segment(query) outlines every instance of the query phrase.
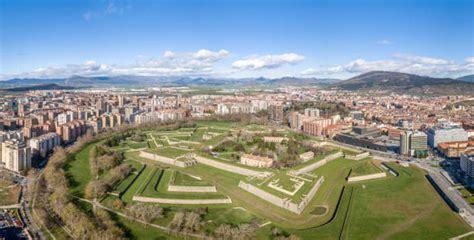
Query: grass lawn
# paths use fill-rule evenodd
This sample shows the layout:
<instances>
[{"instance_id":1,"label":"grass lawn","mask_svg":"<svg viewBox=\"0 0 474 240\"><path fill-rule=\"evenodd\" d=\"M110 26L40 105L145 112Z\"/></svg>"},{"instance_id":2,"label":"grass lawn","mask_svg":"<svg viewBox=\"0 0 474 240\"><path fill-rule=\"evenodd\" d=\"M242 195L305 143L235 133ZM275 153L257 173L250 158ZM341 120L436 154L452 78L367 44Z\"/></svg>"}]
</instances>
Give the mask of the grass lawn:
<instances>
[{"instance_id":1,"label":"grass lawn","mask_svg":"<svg viewBox=\"0 0 474 240\"><path fill-rule=\"evenodd\" d=\"M171 181L173 185L184 186L209 186L211 185L201 180L199 180L190 176L190 175L182 173L178 171L173 171L172 181Z\"/></svg>"},{"instance_id":2,"label":"grass lawn","mask_svg":"<svg viewBox=\"0 0 474 240\"><path fill-rule=\"evenodd\" d=\"M271 230L274 226L303 239L447 239L468 232L472 230L446 204L426 179L424 171L415 167L406 168L395 164L390 165L401 174L397 177L392 176L376 181L347 184L346 178L352 168L352 176L364 175L382 171L369 160L356 161L338 158L311 172L316 178L306 175L301 176L308 179L316 180L323 176L325 180L315 196L302 213L299 215L273 205L239 188L238 184L240 180L248 181L270 193L297 201L312 187L312 183L306 182L297 194L291 197L266 185L273 179L280 179L279 184L289 191L293 189L293 184L286 172L316 162L326 156L321 156L291 169L278 170L264 169L274 174L271 179L259 180L249 178L202 164L198 164L184 168L172 167L139 157L137 152L126 152L126 158L135 168L141 165L129 160L133 159L147 166L123 195L122 200L126 203L131 203L134 195L142 193L144 196L181 199L208 199L230 197L233 204L211 205L205 206L208 212L203 219L206 223L203 227L204 231L211 232L218 226L223 223L236 225L256 221L261 224L270 220L271 224L258 228L257 239L272 239ZM216 158L206 154L200 150L203 146L221 141L227 134L223 134L208 141L202 141L202 135L208 132L223 132L240 124L232 122L197 121L198 129L189 128L181 130L166 132L170 136L177 133L192 133L191 140L200 142L202 145L192 146L197 154L212 159L245 168L256 169ZM81 193L89 180L88 159L89 145L75 155L75 160L69 163L67 171L71 180L72 193ZM125 229L130 239L174 239L174 237L153 228L116 216L116 221ZM215 185L219 193L183 193L166 191L170 182L176 185L193 186L200 186ZM156 224L167 225L178 210L200 208L204 205L174 205L158 204L166 209L164 218L156 220ZM189 152L167 146L150 151L173 158ZM131 181L129 176L116 187L124 190ZM108 205L118 197L108 196L102 203ZM201 177L202 181L193 178L189 175ZM329 154L340 151L334 148ZM467 191L460 190L467 198Z\"/></svg>"},{"instance_id":3,"label":"grass lawn","mask_svg":"<svg viewBox=\"0 0 474 240\"><path fill-rule=\"evenodd\" d=\"M140 195L148 197L154 197L176 199L219 199L225 198L227 197L219 193L205 193L183 192L168 192L168 186L174 172L174 170L168 169L163 170L161 169L155 168L152 176L149 181L140 191Z\"/></svg>"},{"instance_id":4,"label":"grass lawn","mask_svg":"<svg viewBox=\"0 0 474 240\"><path fill-rule=\"evenodd\" d=\"M353 167L351 173L351 177L358 176L367 175L381 172L381 170L375 166L373 162L369 160L367 160L362 162L361 162L357 165Z\"/></svg>"},{"instance_id":5,"label":"grass lawn","mask_svg":"<svg viewBox=\"0 0 474 240\"><path fill-rule=\"evenodd\" d=\"M19 197L21 191L21 187L19 185L15 184L12 182L2 179L0 179L0 206L12 205L18 203Z\"/></svg>"},{"instance_id":6,"label":"grass lawn","mask_svg":"<svg viewBox=\"0 0 474 240\"><path fill-rule=\"evenodd\" d=\"M79 197L84 197L84 191L87 185L91 178L89 159L89 153L92 147L96 145L96 142L88 145L81 150L75 154L73 160L67 163L66 169L66 173L68 177L69 181L70 189L71 193Z\"/></svg>"},{"instance_id":7,"label":"grass lawn","mask_svg":"<svg viewBox=\"0 0 474 240\"><path fill-rule=\"evenodd\" d=\"M148 146L147 142L140 142L128 141L124 144L127 146L132 149L137 149L144 148L148 147Z\"/></svg>"},{"instance_id":8,"label":"grass lawn","mask_svg":"<svg viewBox=\"0 0 474 240\"><path fill-rule=\"evenodd\" d=\"M150 150L151 153L153 153L166 157L171 158L175 158L183 155L190 152L190 151L180 149L171 147L162 147L164 148L153 149L155 150Z\"/></svg>"}]
</instances>

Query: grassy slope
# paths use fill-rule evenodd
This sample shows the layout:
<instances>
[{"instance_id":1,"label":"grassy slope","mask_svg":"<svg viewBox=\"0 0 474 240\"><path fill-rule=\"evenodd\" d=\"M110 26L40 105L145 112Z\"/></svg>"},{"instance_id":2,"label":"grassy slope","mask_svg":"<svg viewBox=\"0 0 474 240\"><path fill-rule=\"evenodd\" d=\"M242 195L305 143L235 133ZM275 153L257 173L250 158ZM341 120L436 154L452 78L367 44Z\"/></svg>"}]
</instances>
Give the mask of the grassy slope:
<instances>
[{"instance_id":1,"label":"grassy slope","mask_svg":"<svg viewBox=\"0 0 474 240\"><path fill-rule=\"evenodd\" d=\"M67 174L69 178L71 194L72 192L74 195L82 197L84 195L84 191L87 185L91 178L90 170L89 157L89 152L91 148L96 144L94 143L88 145L77 153L74 157L74 160L70 161L66 169Z\"/></svg>"}]
</instances>

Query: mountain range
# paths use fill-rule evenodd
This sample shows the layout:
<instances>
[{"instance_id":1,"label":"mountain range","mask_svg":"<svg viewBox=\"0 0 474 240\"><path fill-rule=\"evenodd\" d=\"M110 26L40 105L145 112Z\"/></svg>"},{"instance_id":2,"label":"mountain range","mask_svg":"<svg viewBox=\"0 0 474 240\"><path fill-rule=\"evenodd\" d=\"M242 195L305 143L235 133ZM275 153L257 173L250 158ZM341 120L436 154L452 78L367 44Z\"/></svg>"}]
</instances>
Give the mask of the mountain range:
<instances>
[{"instance_id":1,"label":"mountain range","mask_svg":"<svg viewBox=\"0 0 474 240\"><path fill-rule=\"evenodd\" d=\"M465 81L451 78L437 78L397 72L377 71L372 71L351 78L347 80L338 82L331 85L330 87L334 89L352 90L375 91L373 90L413 94L422 94L445 95L467 94L470 95L474 93L474 82Z\"/></svg>"},{"instance_id":2,"label":"mountain range","mask_svg":"<svg viewBox=\"0 0 474 240\"><path fill-rule=\"evenodd\" d=\"M163 78L140 76L86 77L80 76L72 76L68 78L47 79L17 78L4 81L0 81L0 88L7 88L40 84L56 84L64 86L83 87L95 87L118 86L198 86L264 86L273 87L295 85L328 85L341 80L338 79L299 78L291 77L273 78L275 79L261 77L257 78L241 78L237 79L225 78L204 78L200 77L196 78L184 77L167 77Z\"/></svg>"},{"instance_id":3,"label":"mountain range","mask_svg":"<svg viewBox=\"0 0 474 240\"><path fill-rule=\"evenodd\" d=\"M206 86L210 87L214 86L221 87L266 87L303 86L318 86L328 89L335 89L365 91L371 91L375 90L379 91L394 92L412 94L432 94L436 95L447 94L455 95L458 94L472 94L474 91L474 75L469 75L455 79L451 78L437 78L397 72L379 71L372 71L344 80L325 78L306 78L296 77L266 78L262 77L256 78L207 78L199 77L195 78L187 77L166 77L132 76L111 76L95 77L73 76L67 78L41 79L25 78L21 79L17 78L4 81L0 81L0 88L9 88L30 89L21 87L36 85L44 85L55 88L66 87L84 88L91 87L136 86ZM48 86L48 84L56 84L56 86Z\"/></svg>"},{"instance_id":4,"label":"mountain range","mask_svg":"<svg viewBox=\"0 0 474 240\"><path fill-rule=\"evenodd\" d=\"M468 75L457 78L457 80L467 81L472 82L474 82L474 74L470 74L472 75Z\"/></svg>"}]
</instances>

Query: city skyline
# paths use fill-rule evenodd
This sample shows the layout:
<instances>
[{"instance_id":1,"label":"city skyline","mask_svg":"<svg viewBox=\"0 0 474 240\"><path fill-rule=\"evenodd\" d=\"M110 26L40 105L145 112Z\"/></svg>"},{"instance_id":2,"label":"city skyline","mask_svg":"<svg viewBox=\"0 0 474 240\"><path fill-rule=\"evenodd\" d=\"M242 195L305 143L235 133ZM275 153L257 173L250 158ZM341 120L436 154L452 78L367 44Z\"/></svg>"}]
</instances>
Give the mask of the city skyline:
<instances>
[{"instance_id":1,"label":"city skyline","mask_svg":"<svg viewBox=\"0 0 474 240\"><path fill-rule=\"evenodd\" d=\"M57 1L36 2L30 1L6 1L2 3L1 31L0 80L15 78L59 78L73 75L90 76L109 76L124 75L226 78L259 77L281 77L285 76L308 77L346 78L373 70L397 71L436 77L456 77L474 73L474 47L472 43L474 24L474 6L472 1L357 1L280 1L276 4L268 1L251 2L231 1L225 3L214 1L159 1L155 2L117 1L87 1L68 3Z\"/></svg>"}]
</instances>

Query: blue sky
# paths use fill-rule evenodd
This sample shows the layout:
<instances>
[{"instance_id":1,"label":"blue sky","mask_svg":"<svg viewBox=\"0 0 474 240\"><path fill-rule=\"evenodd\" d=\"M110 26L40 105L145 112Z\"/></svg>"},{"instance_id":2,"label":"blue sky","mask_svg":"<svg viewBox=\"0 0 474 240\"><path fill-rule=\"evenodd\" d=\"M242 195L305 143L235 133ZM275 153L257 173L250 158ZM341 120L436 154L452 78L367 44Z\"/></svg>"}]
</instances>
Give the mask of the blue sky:
<instances>
[{"instance_id":1,"label":"blue sky","mask_svg":"<svg viewBox=\"0 0 474 240\"><path fill-rule=\"evenodd\" d=\"M474 1L468 0L383 0L344 1L340 0L304 1L297 0L277 1L252 0L240 1L225 0L217 1L191 0L158 1L144 0L127 1L107 0L86 1L60 0L50 1L0 0L0 80L15 77L65 77L71 75L97 76L102 75L190 76L219 77L269 77L296 76L344 78L373 70L392 70L441 77L448 76L455 77L474 72Z\"/></svg>"}]
</instances>

